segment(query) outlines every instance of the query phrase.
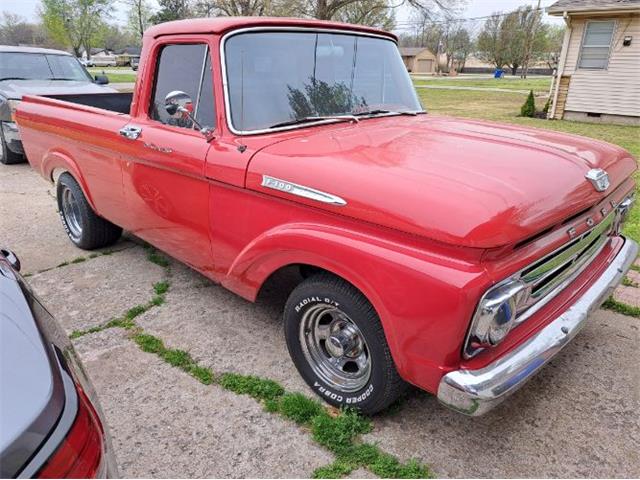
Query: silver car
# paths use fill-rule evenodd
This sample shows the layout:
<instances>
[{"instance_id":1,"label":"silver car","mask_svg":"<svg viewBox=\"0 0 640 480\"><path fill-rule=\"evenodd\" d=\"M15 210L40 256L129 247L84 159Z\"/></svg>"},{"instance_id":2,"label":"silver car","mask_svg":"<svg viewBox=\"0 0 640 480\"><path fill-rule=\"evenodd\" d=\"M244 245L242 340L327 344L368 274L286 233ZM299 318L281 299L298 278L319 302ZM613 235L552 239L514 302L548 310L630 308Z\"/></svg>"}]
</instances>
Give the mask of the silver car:
<instances>
[{"instance_id":1,"label":"silver car","mask_svg":"<svg viewBox=\"0 0 640 480\"><path fill-rule=\"evenodd\" d=\"M24 152L17 127L12 117L17 104L24 95L52 95L114 92L116 91L104 86L109 82L106 76L92 77L78 60L70 54L62 51L38 48L5 46L0 46L0 163L11 164L25 161Z\"/></svg>"},{"instance_id":2,"label":"silver car","mask_svg":"<svg viewBox=\"0 0 640 480\"><path fill-rule=\"evenodd\" d=\"M109 438L93 388L86 376L69 339L19 274L20 265L16 255L6 249L0 252L0 478L99 478L116 476L117 472Z\"/></svg>"}]
</instances>

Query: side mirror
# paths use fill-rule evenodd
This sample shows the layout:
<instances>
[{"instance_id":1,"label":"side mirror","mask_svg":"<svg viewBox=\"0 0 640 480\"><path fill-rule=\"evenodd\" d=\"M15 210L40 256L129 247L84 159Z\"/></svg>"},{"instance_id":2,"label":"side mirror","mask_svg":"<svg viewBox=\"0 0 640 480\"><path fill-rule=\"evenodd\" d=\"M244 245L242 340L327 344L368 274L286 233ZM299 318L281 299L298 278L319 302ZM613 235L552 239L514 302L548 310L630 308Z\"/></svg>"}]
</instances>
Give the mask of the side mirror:
<instances>
[{"instance_id":1,"label":"side mirror","mask_svg":"<svg viewBox=\"0 0 640 480\"><path fill-rule=\"evenodd\" d=\"M10 250L6 249L0 249L0 254L4 257L14 270L19 271L20 271L21 265L20 261L16 255L15 253Z\"/></svg>"},{"instance_id":2,"label":"side mirror","mask_svg":"<svg viewBox=\"0 0 640 480\"><path fill-rule=\"evenodd\" d=\"M99 85L107 85L109 82L109 80L107 76L105 75L97 75L93 78L95 78L95 83Z\"/></svg>"},{"instance_id":3,"label":"side mirror","mask_svg":"<svg viewBox=\"0 0 640 480\"><path fill-rule=\"evenodd\" d=\"M165 110L170 117L178 119L189 119L195 125L208 141L213 138L212 135L212 130L208 127L204 127L197 121L193 115L194 107L191 97L186 93L182 91L170 91L165 98Z\"/></svg>"},{"instance_id":4,"label":"side mirror","mask_svg":"<svg viewBox=\"0 0 640 480\"><path fill-rule=\"evenodd\" d=\"M165 109L169 116L179 119L190 118L193 112L193 101L187 93L180 91L172 91L165 96Z\"/></svg>"}]
</instances>

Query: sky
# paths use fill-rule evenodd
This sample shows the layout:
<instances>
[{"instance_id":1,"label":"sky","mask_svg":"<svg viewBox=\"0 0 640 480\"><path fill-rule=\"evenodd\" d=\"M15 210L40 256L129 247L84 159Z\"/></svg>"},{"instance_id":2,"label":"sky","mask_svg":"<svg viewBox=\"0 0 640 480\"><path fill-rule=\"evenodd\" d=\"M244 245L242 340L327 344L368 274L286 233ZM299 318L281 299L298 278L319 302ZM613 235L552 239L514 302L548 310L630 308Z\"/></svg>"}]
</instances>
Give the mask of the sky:
<instances>
[{"instance_id":1,"label":"sky","mask_svg":"<svg viewBox=\"0 0 640 480\"><path fill-rule=\"evenodd\" d=\"M467 0L467 7L461 12L460 16L464 18L472 18L486 16L498 11L503 12L514 10L520 6L529 4L535 6L538 0ZM0 10L14 13L26 18L31 21L35 20L37 16L37 8L41 0L0 0ZM411 13L405 8L401 8L397 13L397 18L399 30L409 28L409 21L411 17ZM116 11L114 16L117 23L124 23L126 18L126 9L122 3L117 3ZM562 19L550 17L545 14L545 21L552 23L561 23ZM541 0L541 6L546 7L555 2L555 0ZM155 3L155 0L151 0L151 3Z\"/></svg>"}]
</instances>

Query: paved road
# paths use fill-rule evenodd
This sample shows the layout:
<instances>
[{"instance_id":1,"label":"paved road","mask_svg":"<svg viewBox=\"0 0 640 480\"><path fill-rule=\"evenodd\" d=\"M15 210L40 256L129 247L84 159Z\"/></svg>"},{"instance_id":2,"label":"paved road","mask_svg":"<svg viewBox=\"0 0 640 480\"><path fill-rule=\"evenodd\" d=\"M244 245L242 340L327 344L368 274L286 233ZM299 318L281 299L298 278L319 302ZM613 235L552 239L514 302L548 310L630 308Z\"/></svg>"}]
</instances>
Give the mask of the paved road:
<instances>
[{"instance_id":1,"label":"paved road","mask_svg":"<svg viewBox=\"0 0 640 480\"><path fill-rule=\"evenodd\" d=\"M414 85L415 88L420 89L431 89L454 90L483 91L508 93L527 94L531 91L530 90L510 89L494 87L477 87L465 86L443 85ZM548 96L548 93L538 93L537 96Z\"/></svg>"},{"instance_id":2,"label":"paved road","mask_svg":"<svg viewBox=\"0 0 640 480\"><path fill-rule=\"evenodd\" d=\"M396 413L375 417L373 432L365 437L404 460L413 457L429 464L439 477L640 477L639 374L639 320L599 310L571 345L511 400L483 418L470 419L448 411L427 394L415 391ZM137 348L124 331L114 328L73 340L102 399L122 476L134 477L304 477L334 457L312 441L308 432L264 411L255 401L202 383ZM0 216L2 223L0 243L16 250L35 290L69 332L99 324L150 298L151 284L165 277L164 269L147 261L144 249L127 236L116 246L117 252L58 268L53 267L88 253L72 247L59 224L51 187L25 165L0 166ZM136 320L148 331L163 339L169 347L187 350L198 361L216 371L232 371L271 377L291 389L311 395L288 359L279 316L286 293L291 287L292 277L283 277L258 304L248 303L182 265L172 261L171 287L166 304L148 311Z\"/></svg>"}]
</instances>

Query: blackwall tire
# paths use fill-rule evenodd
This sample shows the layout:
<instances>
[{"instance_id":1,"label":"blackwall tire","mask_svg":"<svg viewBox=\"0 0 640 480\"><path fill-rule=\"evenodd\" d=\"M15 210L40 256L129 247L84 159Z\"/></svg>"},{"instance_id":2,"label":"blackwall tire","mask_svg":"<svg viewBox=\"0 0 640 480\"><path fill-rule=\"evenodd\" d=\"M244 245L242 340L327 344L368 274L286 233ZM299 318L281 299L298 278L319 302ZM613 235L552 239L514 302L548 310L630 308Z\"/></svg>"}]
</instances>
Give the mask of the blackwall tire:
<instances>
[{"instance_id":1,"label":"blackwall tire","mask_svg":"<svg viewBox=\"0 0 640 480\"><path fill-rule=\"evenodd\" d=\"M108 246L114 244L120 237L123 229L96 215L84 195L76 180L68 173L64 173L58 178L57 189L57 199L59 212L64 228L72 242L81 249L91 250Z\"/></svg>"}]
</instances>

